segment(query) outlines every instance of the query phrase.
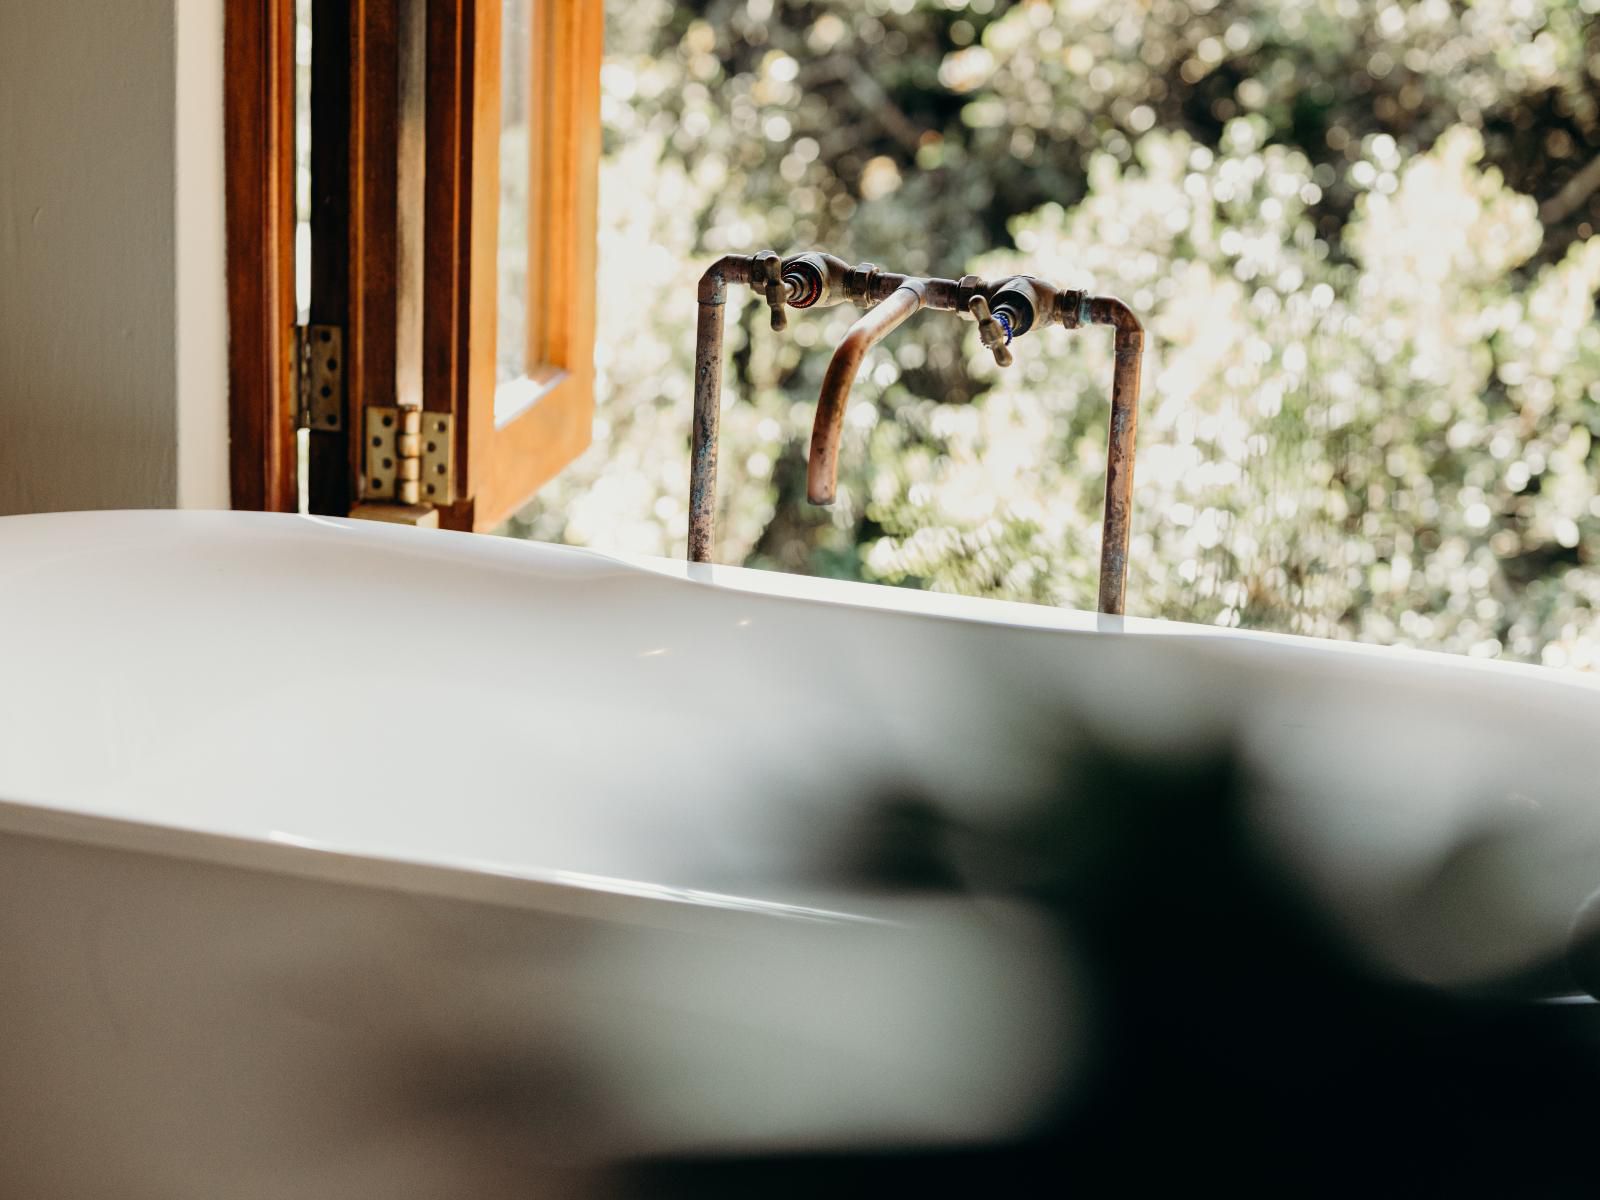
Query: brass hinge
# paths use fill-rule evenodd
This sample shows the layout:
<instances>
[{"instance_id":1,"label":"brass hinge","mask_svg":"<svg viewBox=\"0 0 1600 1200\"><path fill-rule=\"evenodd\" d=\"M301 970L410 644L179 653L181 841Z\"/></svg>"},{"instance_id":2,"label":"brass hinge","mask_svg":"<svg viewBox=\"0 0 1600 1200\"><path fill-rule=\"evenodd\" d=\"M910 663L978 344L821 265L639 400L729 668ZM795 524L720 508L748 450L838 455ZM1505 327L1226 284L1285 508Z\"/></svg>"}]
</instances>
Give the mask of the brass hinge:
<instances>
[{"instance_id":1,"label":"brass hinge","mask_svg":"<svg viewBox=\"0 0 1600 1200\"><path fill-rule=\"evenodd\" d=\"M308 325L294 327L294 370L297 405L297 426L314 430L337 431L343 429L344 393L344 360L342 350L342 328L331 325Z\"/></svg>"},{"instance_id":2,"label":"brass hinge","mask_svg":"<svg viewBox=\"0 0 1600 1200\"><path fill-rule=\"evenodd\" d=\"M453 501L453 414L408 407L387 407L367 406L365 410L366 436L364 444L365 460L362 493L365 500L382 500L403 505L449 506Z\"/></svg>"}]
</instances>

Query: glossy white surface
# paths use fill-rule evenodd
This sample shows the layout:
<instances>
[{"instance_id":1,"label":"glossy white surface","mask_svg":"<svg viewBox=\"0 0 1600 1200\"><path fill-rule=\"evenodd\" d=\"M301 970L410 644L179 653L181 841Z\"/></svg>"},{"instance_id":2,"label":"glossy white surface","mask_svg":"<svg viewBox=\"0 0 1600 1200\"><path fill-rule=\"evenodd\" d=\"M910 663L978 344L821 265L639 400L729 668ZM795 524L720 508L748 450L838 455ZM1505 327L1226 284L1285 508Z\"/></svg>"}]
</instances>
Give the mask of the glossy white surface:
<instances>
[{"instance_id":1,"label":"glossy white surface","mask_svg":"<svg viewBox=\"0 0 1600 1200\"><path fill-rule=\"evenodd\" d=\"M0 1074L0 1157L29 1195L389 1194L419 1136L440 1186L498 1195L484 1165L535 1153L541 1165L642 1150L946 1139L1005 1133L1055 1084L1076 1033L1059 1002L1065 970L1029 917L962 900L891 897L839 875L834 859L874 797L910 790L976 822L1031 802L1073 740L1099 736L1139 754L1231 737L1258 779L1257 820L1375 959L1416 978L1471 983L1556 951L1600 854L1593 748L1600 693L1590 680L1533 668L653 561L628 563L574 549L380 525L257 514L137 512L0 519L0 957L0 1037L15 1068ZM469 1080L505 1062L536 1063L518 1085L563 1097L513 1124L418 1115L394 1079ZM1515 880L1473 906L1412 899L1416 877L1483 829L1506 830ZM268 1160L291 1187L232 1188Z\"/></svg>"}]
</instances>

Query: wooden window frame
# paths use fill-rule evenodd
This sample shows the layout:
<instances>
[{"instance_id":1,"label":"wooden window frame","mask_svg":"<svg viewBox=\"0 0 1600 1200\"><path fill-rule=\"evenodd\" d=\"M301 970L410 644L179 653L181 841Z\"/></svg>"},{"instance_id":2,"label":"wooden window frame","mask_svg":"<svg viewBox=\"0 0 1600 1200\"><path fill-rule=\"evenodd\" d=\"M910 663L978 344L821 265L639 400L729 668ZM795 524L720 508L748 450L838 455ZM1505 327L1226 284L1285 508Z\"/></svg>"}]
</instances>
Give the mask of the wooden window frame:
<instances>
[{"instance_id":1,"label":"wooden window frame","mask_svg":"<svg viewBox=\"0 0 1600 1200\"><path fill-rule=\"evenodd\" d=\"M501 29L499 0L429 0L425 280L430 299L448 294L454 303L432 303L424 313L424 409L467 414L456 426L457 493L455 505L441 511L442 525L483 531L499 524L590 444L593 418L597 191L600 144L599 78L605 14L598 0L533 0L533 127L540 139L530 150L528 374L546 386L537 400L500 426L495 417L497 330Z\"/></svg>"},{"instance_id":2,"label":"wooden window frame","mask_svg":"<svg viewBox=\"0 0 1600 1200\"><path fill-rule=\"evenodd\" d=\"M441 526L484 531L500 524L590 443L593 415L597 187L600 144L599 80L605 14L599 0L534 0L535 149L530 154L529 373L548 385L536 401L501 425L495 422L500 95L500 0L313 0L312 89L319 122L311 146L313 186L310 322L344 328L344 404L342 429L309 431L310 510L331 516L383 507L363 503L366 407L411 404L455 416L454 494L436 505ZM294 381L294 0L226 0L227 171L232 506L293 512L298 506Z\"/></svg>"},{"instance_id":3,"label":"wooden window frame","mask_svg":"<svg viewBox=\"0 0 1600 1200\"><path fill-rule=\"evenodd\" d=\"M237 510L295 511L298 505L295 430L291 361L295 318L294 199L294 0L228 0L224 21L226 222L229 335L230 504Z\"/></svg>"}]
</instances>

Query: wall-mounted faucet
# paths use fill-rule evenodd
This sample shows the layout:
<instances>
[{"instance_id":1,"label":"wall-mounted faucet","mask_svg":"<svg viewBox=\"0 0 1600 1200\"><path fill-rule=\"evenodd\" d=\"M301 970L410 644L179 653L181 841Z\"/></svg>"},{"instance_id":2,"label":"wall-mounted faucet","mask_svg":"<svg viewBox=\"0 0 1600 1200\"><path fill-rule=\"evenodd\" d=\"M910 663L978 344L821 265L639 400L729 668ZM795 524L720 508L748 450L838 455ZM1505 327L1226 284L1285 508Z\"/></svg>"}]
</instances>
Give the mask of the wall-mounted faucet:
<instances>
[{"instance_id":1,"label":"wall-mounted faucet","mask_svg":"<svg viewBox=\"0 0 1600 1200\"><path fill-rule=\"evenodd\" d=\"M745 284L761 292L769 305L773 330L785 329L788 309L823 307L847 301L869 309L851 327L830 360L817 406L808 469L808 497L813 504L831 504L835 497L839 446L850 388L866 352L921 308L944 309L977 321L980 338L1002 367L1012 364L1011 342L1034 329L1055 323L1072 330L1093 323L1114 329L1114 365L1098 600L1099 611L1120 615L1124 610L1143 329L1137 317L1120 299L1057 288L1037 278L1019 275L992 283L970 275L958 280L915 277L881 271L872 264L849 265L832 255L810 252L784 259L771 250L748 256L729 255L712 264L700 279L695 368L695 395L688 550L690 561L711 562L714 540L716 474L722 366L723 311L728 284Z\"/></svg>"}]
</instances>

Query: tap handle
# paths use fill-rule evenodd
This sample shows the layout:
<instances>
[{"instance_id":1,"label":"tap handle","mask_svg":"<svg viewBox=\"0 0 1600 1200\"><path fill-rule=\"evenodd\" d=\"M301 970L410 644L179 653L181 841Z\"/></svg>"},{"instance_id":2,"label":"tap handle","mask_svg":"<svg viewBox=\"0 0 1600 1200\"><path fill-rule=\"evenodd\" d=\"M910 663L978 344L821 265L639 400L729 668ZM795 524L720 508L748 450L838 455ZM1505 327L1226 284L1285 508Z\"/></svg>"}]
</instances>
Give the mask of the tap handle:
<instances>
[{"instance_id":1,"label":"tap handle","mask_svg":"<svg viewBox=\"0 0 1600 1200\"><path fill-rule=\"evenodd\" d=\"M761 273L759 283L770 309L771 329L778 332L785 330L787 323L785 306L788 298L789 289L782 277L782 263L778 255L771 251L765 251L756 256L756 265Z\"/></svg>"},{"instance_id":2,"label":"tap handle","mask_svg":"<svg viewBox=\"0 0 1600 1200\"><path fill-rule=\"evenodd\" d=\"M1014 360L1008 346L1012 336L1009 318L1003 311L997 315L991 313L987 300L981 294L972 296L969 305L969 311L976 320L981 342L991 350L998 365L1004 367L1011 365Z\"/></svg>"}]
</instances>

